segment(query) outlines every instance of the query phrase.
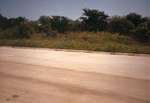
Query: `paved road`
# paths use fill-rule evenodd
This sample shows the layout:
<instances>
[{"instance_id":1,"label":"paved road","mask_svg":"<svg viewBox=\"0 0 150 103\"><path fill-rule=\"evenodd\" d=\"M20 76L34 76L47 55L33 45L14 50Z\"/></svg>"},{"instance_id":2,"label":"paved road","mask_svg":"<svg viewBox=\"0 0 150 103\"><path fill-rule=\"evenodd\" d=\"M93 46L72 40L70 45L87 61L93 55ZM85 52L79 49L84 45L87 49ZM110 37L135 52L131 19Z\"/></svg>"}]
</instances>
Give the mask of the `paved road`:
<instances>
[{"instance_id":1,"label":"paved road","mask_svg":"<svg viewBox=\"0 0 150 103\"><path fill-rule=\"evenodd\" d=\"M107 53L98 53L76 52L71 52L63 50L64 51L46 49L20 48L4 47L0 47L0 103L148 103L150 102L149 98L150 98L149 92L150 84L150 78L149 74L150 66L150 55L114 55Z\"/></svg>"}]
</instances>

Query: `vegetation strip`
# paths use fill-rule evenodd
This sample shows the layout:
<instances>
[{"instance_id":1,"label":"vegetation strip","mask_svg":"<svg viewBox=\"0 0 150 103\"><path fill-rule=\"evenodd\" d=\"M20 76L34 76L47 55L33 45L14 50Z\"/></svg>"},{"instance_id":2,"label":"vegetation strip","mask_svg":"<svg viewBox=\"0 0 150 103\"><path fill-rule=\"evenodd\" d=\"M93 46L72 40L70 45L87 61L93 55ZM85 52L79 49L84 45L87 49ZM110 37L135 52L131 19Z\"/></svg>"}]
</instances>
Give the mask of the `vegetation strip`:
<instances>
[{"instance_id":1,"label":"vegetation strip","mask_svg":"<svg viewBox=\"0 0 150 103\"><path fill-rule=\"evenodd\" d=\"M36 21L30 21L24 18L25 17L12 18L8 19L0 14L0 46L13 46L30 47L47 48L66 49L83 50L98 51L111 52L138 53L149 54L150 52L150 18L148 17L143 17L140 15L135 13L131 13L127 15L122 17L118 16L111 17L107 14L105 14L105 12L93 9L93 10L87 8L83 8L83 16L79 18L81 19L79 20L72 20L66 17L62 16L53 16L51 17L43 15Z\"/></svg>"},{"instance_id":2,"label":"vegetation strip","mask_svg":"<svg viewBox=\"0 0 150 103\"><path fill-rule=\"evenodd\" d=\"M106 34L104 34L100 32L95 34L96 33L83 32L77 33L79 32L72 32L67 36L60 34L58 34L56 38L42 39L35 38L33 39L25 39L19 40L21 39L15 40L10 40L4 39L6 40L0 40L0 46L13 46L28 47L47 48L65 49L84 50L97 51L112 52L131 53L138 53L149 54L150 52L150 46L146 45L144 45L136 41L132 40L132 38L127 36L115 35L104 33Z\"/></svg>"}]
</instances>

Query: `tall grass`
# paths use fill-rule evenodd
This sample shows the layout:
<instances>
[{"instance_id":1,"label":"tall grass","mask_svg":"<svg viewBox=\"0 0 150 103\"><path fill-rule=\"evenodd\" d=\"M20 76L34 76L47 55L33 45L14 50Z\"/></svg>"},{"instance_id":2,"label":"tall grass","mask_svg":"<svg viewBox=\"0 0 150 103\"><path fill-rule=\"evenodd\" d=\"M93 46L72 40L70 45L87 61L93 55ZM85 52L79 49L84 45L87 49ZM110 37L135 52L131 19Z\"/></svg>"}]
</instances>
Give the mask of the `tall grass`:
<instances>
[{"instance_id":1,"label":"tall grass","mask_svg":"<svg viewBox=\"0 0 150 103\"><path fill-rule=\"evenodd\" d=\"M63 34L57 34L55 38L50 37L52 38L45 39L39 38L39 36L36 37L36 36L30 39L16 40L0 40L0 46L17 46L32 47L49 48L66 49L85 50L97 51L116 52L135 53L150 53L150 46L141 44L135 41L130 37L117 35L112 34L108 33L101 32L97 33L85 32L67 32Z\"/></svg>"}]
</instances>

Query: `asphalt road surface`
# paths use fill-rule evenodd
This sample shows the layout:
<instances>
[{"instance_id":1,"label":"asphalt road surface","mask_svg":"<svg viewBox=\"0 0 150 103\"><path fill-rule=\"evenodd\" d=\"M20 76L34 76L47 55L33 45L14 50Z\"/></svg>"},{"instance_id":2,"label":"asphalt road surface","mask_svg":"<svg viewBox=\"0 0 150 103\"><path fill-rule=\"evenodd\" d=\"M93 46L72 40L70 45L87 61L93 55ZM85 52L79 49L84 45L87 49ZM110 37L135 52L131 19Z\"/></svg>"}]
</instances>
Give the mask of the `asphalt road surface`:
<instances>
[{"instance_id":1,"label":"asphalt road surface","mask_svg":"<svg viewBox=\"0 0 150 103\"><path fill-rule=\"evenodd\" d=\"M0 103L150 103L150 74L150 55L131 55L125 54L115 55L112 53L90 53L82 51L72 52L64 50L41 49L27 48L0 47Z\"/></svg>"}]
</instances>

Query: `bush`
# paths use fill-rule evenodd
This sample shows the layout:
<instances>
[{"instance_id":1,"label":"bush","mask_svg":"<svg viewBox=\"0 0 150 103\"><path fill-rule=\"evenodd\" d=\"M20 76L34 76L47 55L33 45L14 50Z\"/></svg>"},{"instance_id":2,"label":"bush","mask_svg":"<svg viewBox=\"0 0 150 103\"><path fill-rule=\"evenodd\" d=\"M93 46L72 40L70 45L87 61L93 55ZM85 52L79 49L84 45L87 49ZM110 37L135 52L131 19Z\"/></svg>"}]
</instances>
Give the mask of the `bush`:
<instances>
[{"instance_id":1,"label":"bush","mask_svg":"<svg viewBox=\"0 0 150 103\"><path fill-rule=\"evenodd\" d=\"M55 38L57 34L57 31L49 30L51 31L49 31L45 33L43 34L45 34L44 38L48 38L52 37Z\"/></svg>"},{"instance_id":2,"label":"bush","mask_svg":"<svg viewBox=\"0 0 150 103\"><path fill-rule=\"evenodd\" d=\"M47 38L54 37L52 38L56 37L57 31L53 31L51 28L50 24L48 24L40 26L41 31L43 39L44 38Z\"/></svg>"},{"instance_id":3,"label":"bush","mask_svg":"<svg viewBox=\"0 0 150 103\"><path fill-rule=\"evenodd\" d=\"M18 33L19 32L17 36L16 34L16 38L19 39L27 38L28 39L31 37L34 32L34 30L31 26L31 24L30 26L27 22L23 22L19 25L18 29Z\"/></svg>"},{"instance_id":4,"label":"bush","mask_svg":"<svg viewBox=\"0 0 150 103\"><path fill-rule=\"evenodd\" d=\"M112 33L118 33L122 35L126 35L130 36L131 34L131 30L134 29L134 24L130 21L120 17L115 17L111 19L109 23L109 31Z\"/></svg>"},{"instance_id":5,"label":"bush","mask_svg":"<svg viewBox=\"0 0 150 103\"><path fill-rule=\"evenodd\" d=\"M14 27L16 28L7 29L1 34L1 38L6 39L16 39L18 36L18 27Z\"/></svg>"},{"instance_id":6,"label":"bush","mask_svg":"<svg viewBox=\"0 0 150 103\"><path fill-rule=\"evenodd\" d=\"M138 14L134 13L129 13L125 18L130 21L136 26L137 26L142 23L142 16Z\"/></svg>"},{"instance_id":7,"label":"bush","mask_svg":"<svg viewBox=\"0 0 150 103\"><path fill-rule=\"evenodd\" d=\"M34 33L34 29L30 26L32 25L30 25L26 22L22 22L20 25L13 28L7 29L1 34L1 38L6 39L22 39L26 38L27 39L31 38L33 33Z\"/></svg>"},{"instance_id":8,"label":"bush","mask_svg":"<svg viewBox=\"0 0 150 103\"><path fill-rule=\"evenodd\" d=\"M12 36L12 30L11 29L7 29L2 33L1 38L6 39L10 39Z\"/></svg>"},{"instance_id":9,"label":"bush","mask_svg":"<svg viewBox=\"0 0 150 103\"><path fill-rule=\"evenodd\" d=\"M142 23L142 24L135 28L132 32L133 33L132 38L142 43L150 43L150 21L148 22Z\"/></svg>"}]
</instances>

